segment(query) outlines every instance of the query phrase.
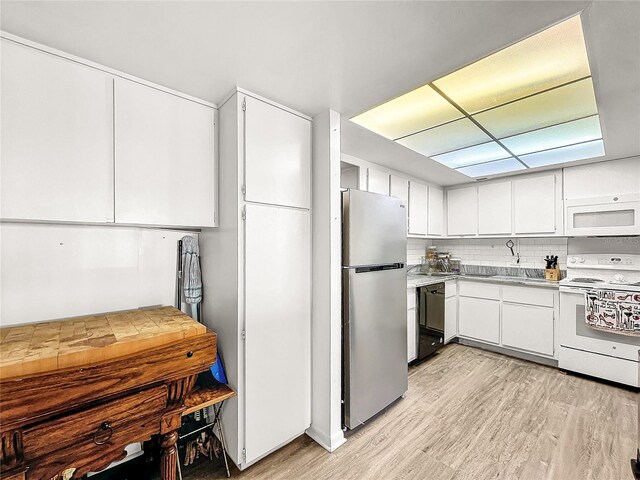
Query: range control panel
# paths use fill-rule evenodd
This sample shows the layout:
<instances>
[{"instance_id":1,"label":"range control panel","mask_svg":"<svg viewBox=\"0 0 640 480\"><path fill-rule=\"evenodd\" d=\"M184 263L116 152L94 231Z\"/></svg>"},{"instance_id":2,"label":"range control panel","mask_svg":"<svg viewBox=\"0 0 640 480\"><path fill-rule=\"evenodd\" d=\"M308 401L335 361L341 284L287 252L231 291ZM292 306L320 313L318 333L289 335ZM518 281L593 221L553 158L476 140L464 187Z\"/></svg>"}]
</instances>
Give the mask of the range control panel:
<instances>
[{"instance_id":1,"label":"range control panel","mask_svg":"<svg viewBox=\"0 0 640 480\"><path fill-rule=\"evenodd\" d=\"M569 267L597 268L610 269L622 269L629 270L640 269L640 255L620 255L616 254L612 255L600 254L582 254L584 255L569 256L567 262Z\"/></svg>"}]
</instances>

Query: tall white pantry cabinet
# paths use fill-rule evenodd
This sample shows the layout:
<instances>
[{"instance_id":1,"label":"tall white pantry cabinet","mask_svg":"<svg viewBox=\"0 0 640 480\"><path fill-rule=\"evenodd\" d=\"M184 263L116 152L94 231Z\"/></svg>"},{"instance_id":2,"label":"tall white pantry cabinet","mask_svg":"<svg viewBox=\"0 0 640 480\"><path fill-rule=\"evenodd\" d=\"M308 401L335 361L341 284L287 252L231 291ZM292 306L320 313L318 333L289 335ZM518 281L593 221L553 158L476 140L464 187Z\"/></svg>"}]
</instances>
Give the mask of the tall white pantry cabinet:
<instances>
[{"instance_id":1,"label":"tall white pantry cabinet","mask_svg":"<svg viewBox=\"0 0 640 480\"><path fill-rule=\"evenodd\" d=\"M200 240L204 290L203 321L218 334L218 346L229 382L239 395L225 404L222 415L225 438L230 456L241 470L304 432L311 423L310 385L311 257L310 186L311 148L311 119L300 114L242 90L238 90L219 108L219 228L203 230Z\"/></svg>"}]
</instances>

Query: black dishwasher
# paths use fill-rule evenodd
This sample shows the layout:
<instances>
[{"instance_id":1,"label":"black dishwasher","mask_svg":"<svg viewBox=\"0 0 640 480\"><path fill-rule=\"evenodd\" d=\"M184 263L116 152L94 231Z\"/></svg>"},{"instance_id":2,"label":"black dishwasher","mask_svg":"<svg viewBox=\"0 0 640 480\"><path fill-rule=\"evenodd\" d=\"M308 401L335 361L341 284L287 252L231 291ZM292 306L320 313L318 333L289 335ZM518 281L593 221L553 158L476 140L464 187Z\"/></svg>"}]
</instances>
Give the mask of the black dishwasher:
<instances>
[{"instance_id":1,"label":"black dishwasher","mask_svg":"<svg viewBox=\"0 0 640 480\"><path fill-rule=\"evenodd\" d=\"M439 283L437 284L424 286L418 288L418 301L417 330L417 357L413 364L421 362L432 355L444 345L445 296L445 283Z\"/></svg>"}]
</instances>

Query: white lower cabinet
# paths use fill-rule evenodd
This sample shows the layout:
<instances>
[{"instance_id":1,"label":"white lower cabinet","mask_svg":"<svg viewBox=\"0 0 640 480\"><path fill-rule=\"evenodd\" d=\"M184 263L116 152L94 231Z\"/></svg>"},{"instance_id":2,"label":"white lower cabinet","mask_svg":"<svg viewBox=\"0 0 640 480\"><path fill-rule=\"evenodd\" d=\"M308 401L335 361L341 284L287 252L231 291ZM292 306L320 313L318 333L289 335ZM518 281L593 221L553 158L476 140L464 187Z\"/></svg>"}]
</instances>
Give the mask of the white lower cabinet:
<instances>
[{"instance_id":1,"label":"white lower cabinet","mask_svg":"<svg viewBox=\"0 0 640 480\"><path fill-rule=\"evenodd\" d=\"M496 300L492 300L480 298L466 297L461 296L459 299L459 316L458 323L459 335L494 344L498 344L500 339L500 302Z\"/></svg>"},{"instance_id":2,"label":"white lower cabinet","mask_svg":"<svg viewBox=\"0 0 640 480\"><path fill-rule=\"evenodd\" d=\"M417 356L417 337L416 300L416 288L412 288L407 290L407 340L408 362L415 360Z\"/></svg>"},{"instance_id":3,"label":"white lower cabinet","mask_svg":"<svg viewBox=\"0 0 640 480\"><path fill-rule=\"evenodd\" d=\"M504 303L502 307L502 345L550 356L554 354L554 312L553 308L537 306Z\"/></svg>"}]
</instances>

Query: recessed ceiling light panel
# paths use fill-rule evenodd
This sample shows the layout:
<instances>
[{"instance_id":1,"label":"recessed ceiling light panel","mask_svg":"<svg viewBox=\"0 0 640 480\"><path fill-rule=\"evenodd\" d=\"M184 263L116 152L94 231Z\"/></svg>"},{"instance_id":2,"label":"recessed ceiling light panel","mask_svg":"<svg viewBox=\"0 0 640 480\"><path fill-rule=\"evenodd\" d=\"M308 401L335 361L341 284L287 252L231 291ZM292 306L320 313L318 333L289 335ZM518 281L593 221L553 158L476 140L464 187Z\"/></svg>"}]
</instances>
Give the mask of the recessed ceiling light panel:
<instances>
[{"instance_id":1,"label":"recessed ceiling light panel","mask_svg":"<svg viewBox=\"0 0 640 480\"><path fill-rule=\"evenodd\" d=\"M458 149L490 141L490 137L470 120L466 118L464 118L423 131L397 140L397 142L413 150L426 156L431 156Z\"/></svg>"},{"instance_id":2,"label":"recessed ceiling light panel","mask_svg":"<svg viewBox=\"0 0 640 480\"><path fill-rule=\"evenodd\" d=\"M471 177L482 177L515 171L522 170L526 168L522 163L513 158L506 159L483 163L457 169L457 171Z\"/></svg>"},{"instance_id":3,"label":"recessed ceiling light panel","mask_svg":"<svg viewBox=\"0 0 640 480\"><path fill-rule=\"evenodd\" d=\"M497 52L433 82L440 90L465 110L471 114L591 75L585 46L580 17L576 16Z\"/></svg>"},{"instance_id":4,"label":"recessed ceiling light panel","mask_svg":"<svg viewBox=\"0 0 640 480\"><path fill-rule=\"evenodd\" d=\"M523 155L519 157L529 168L551 165L573 161L581 160L599 157L605 155L604 142L601 140L594 141L578 144L531 154L527 155Z\"/></svg>"},{"instance_id":5,"label":"recessed ceiling light panel","mask_svg":"<svg viewBox=\"0 0 640 480\"><path fill-rule=\"evenodd\" d=\"M496 142L489 142L484 144L462 149L433 157L433 159L451 168L456 168L469 165L507 158L511 155Z\"/></svg>"}]
</instances>

